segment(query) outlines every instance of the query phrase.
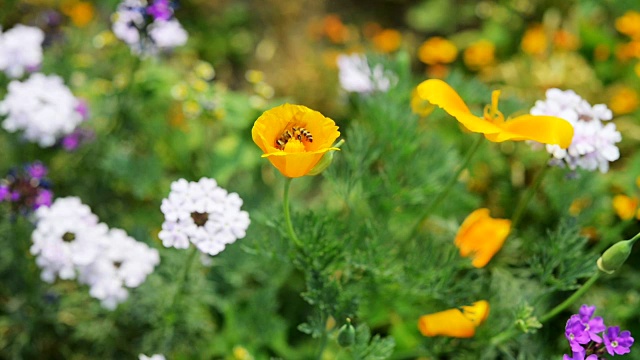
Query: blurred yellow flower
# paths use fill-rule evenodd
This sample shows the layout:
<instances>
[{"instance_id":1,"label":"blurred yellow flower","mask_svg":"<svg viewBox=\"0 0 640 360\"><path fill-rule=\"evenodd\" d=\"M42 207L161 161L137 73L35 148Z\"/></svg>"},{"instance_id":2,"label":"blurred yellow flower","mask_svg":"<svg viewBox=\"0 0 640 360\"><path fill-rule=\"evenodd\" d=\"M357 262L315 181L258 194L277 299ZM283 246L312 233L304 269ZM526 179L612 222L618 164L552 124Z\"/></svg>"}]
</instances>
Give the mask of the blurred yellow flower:
<instances>
[{"instance_id":1,"label":"blurred yellow flower","mask_svg":"<svg viewBox=\"0 0 640 360\"><path fill-rule=\"evenodd\" d=\"M71 1L62 4L61 8L62 12L69 17L74 25L81 28L85 26L90 23L94 16L95 10L92 4L88 2L79 1L79 2Z\"/></svg>"},{"instance_id":2,"label":"blurred yellow flower","mask_svg":"<svg viewBox=\"0 0 640 360\"><path fill-rule=\"evenodd\" d=\"M623 86L614 90L611 96L609 104L609 108L617 115L627 114L632 112L636 110L640 104L640 100L637 92L633 89L627 86Z\"/></svg>"},{"instance_id":3,"label":"blurred yellow flower","mask_svg":"<svg viewBox=\"0 0 640 360\"><path fill-rule=\"evenodd\" d=\"M493 142L533 140L545 144L556 144L563 148L567 148L571 143L573 136L573 126L565 120L557 117L550 116L520 115L506 122L503 115L498 109L498 99L501 91L492 91L492 104L485 107L483 117L479 117L472 114L467 106L454 89L442 80L430 79L421 83L417 88L417 94L422 99L440 107L456 119L467 129L472 132L481 133L489 140Z\"/></svg>"},{"instance_id":4,"label":"blurred yellow flower","mask_svg":"<svg viewBox=\"0 0 640 360\"><path fill-rule=\"evenodd\" d=\"M472 265L477 268L483 268L501 248L510 232L511 226L511 221L507 219L495 219L490 217L489 210L485 208L481 208L474 211L464 220L453 243L459 248L461 257L473 257Z\"/></svg>"},{"instance_id":5,"label":"blurred yellow flower","mask_svg":"<svg viewBox=\"0 0 640 360\"><path fill-rule=\"evenodd\" d=\"M556 31L554 35L553 41L556 48L564 50L571 51L578 49L580 43L578 37L572 33L563 29L559 29L561 30Z\"/></svg>"},{"instance_id":6,"label":"blurred yellow flower","mask_svg":"<svg viewBox=\"0 0 640 360\"><path fill-rule=\"evenodd\" d=\"M469 338L475 336L475 329L487 319L490 309L489 303L485 300L481 300L474 303L470 306L464 306L435 313L424 315L419 318L418 325L419 330L423 336L431 337L438 336L444 336L458 338Z\"/></svg>"},{"instance_id":7,"label":"blurred yellow flower","mask_svg":"<svg viewBox=\"0 0 640 360\"><path fill-rule=\"evenodd\" d=\"M626 195L620 194L613 197L612 204L614 210L620 219L625 220L629 220L637 216L638 200L637 198L628 196Z\"/></svg>"},{"instance_id":8,"label":"blurred yellow flower","mask_svg":"<svg viewBox=\"0 0 640 360\"><path fill-rule=\"evenodd\" d=\"M622 16L616 19L615 24L616 29L621 33L629 36L633 38L640 38L640 12L629 10Z\"/></svg>"},{"instance_id":9,"label":"blurred yellow flower","mask_svg":"<svg viewBox=\"0 0 640 360\"><path fill-rule=\"evenodd\" d=\"M401 45L402 37L399 31L392 29L386 29L377 33L372 39L373 44L376 49L377 50L383 53L390 53L394 52L399 49L400 45Z\"/></svg>"},{"instance_id":10,"label":"blurred yellow flower","mask_svg":"<svg viewBox=\"0 0 640 360\"><path fill-rule=\"evenodd\" d=\"M495 45L491 42L487 40L480 40L473 43L468 47L464 50L463 57L464 62L467 67L473 70L477 70L482 68L493 64L495 60Z\"/></svg>"},{"instance_id":11,"label":"blurred yellow flower","mask_svg":"<svg viewBox=\"0 0 640 360\"><path fill-rule=\"evenodd\" d=\"M627 43L619 44L615 47L615 54L617 59L624 62L634 58L640 58L640 40L635 40Z\"/></svg>"},{"instance_id":12,"label":"blurred yellow flower","mask_svg":"<svg viewBox=\"0 0 640 360\"><path fill-rule=\"evenodd\" d=\"M524 52L528 54L537 56L542 55L546 52L548 45L548 40L543 27L540 25L534 25L526 30L521 41L521 47Z\"/></svg>"},{"instance_id":13,"label":"blurred yellow flower","mask_svg":"<svg viewBox=\"0 0 640 360\"><path fill-rule=\"evenodd\" d=\"M263 152L262 157L266 157L285 177L294 178L307 175L322 158L326 152L339 149L331 146L340 135L334 121L318 112L301 105L283 104L264 112L256 121L252 129L252 139Z\"/></svg>"},{"instance_id":14,"label":"blurred yellow flower","mask_svg":"<svg viewBox=\"0 0 640 360\"><path fill-rule=\"evenodd\" d=\"M428 65L445 64L451 63L456 59L458 51L457 47L450 41L441 37L431 37L422 44L418 50L418 58L424 63Z\"/></svg>"}]
</instances>

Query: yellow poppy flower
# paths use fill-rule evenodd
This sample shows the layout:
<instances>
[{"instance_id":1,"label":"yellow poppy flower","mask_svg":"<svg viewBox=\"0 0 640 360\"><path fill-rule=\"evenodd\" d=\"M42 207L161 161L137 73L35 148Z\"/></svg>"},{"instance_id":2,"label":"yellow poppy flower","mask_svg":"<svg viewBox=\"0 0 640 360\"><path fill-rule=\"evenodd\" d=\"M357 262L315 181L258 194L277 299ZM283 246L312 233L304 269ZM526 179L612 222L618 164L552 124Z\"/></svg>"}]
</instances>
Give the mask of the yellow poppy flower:
<instances>
[{"instance_id":1,"label":"yellow poppy flower","mask_svg":"<svg viewBox=\"0 0 640 360\"><path fill-rule=\"evenodd\" d=\"M507 219L495 219L490 217L489 210L485 208L481 208L474 211L464 220L453 243L459 248L461 257L473 257L472 265L477 268L483 268L501 248L510 232L511 225L511 221Z\"/></svg>"},{"instance_id":2,"label":"yellow poppy flower","mask_svg":"<svg viewBox=\"0 0 640 360\"><path fill-rule=\"evenodd\" d=\"M484 300L480 300L469 306L464 306L435 313L421 316L418 322L418 327L421 334L428 337L441 336L445 336L459 338L469 338L475 336L475 329L486 320L489 314L490 307L488 302Z\"/></svg>"},{"instance_id":3,"label":"yellow poppy flower","mask_svg":"<svg viewBox=\"0 0 640 360\"><path fill-rule=\"evenodd\" d=\"M428 39L418 48L418 57L420 61L428 65L444 64L448 64L456 60L458 50L454 43L441 37L436 36Z\"/></svg>"},{"instance_id":4,"label":"yellow poppy flower","mask_svg":"<svg viewBox=\"0 0 640 360\"><path fill-rule=\"evenodd\" d=\"M318 112L301 105L284 104L266 111L255 122L252 131L252 137L257 146L265 153L261 156L267 158L285 177L294 178L307 175L322 158L326 152L339 149L331 146L340 134L334 121Z\"/></svg>"},{"instance_id":5,"label":"yellow poppy flower","mask_svg":"<svg viewBox=\"0 0 640 360\"><path fill-rule=\"evenodd\" d=\"M630 220L636 216L638 209L638 199L634 197L630 197L626 195L620 194L613 197L612 204L614 210L620 219L625 220Z\"/></svg>"},{"instance_id":6,"label":"yellow poppy flower","mask_svg":"<svg viewBox=\"0 0 640 360\"><path fill-rule=\"evenodd\" d=\"M571 143L574 131L573 126L566 120L552 116L521 115L507 121L497 107L500 90L493 91L491 105L486 105L483 117L474 116L456 91L443 81L438 79L429 79L417 86L417 93L420 98L438 106L454 117L466 128L471 132L482 133L488 140L495 142L532 140L545 144L555 144L566 149Z\"/></svg>"}]
</instances>

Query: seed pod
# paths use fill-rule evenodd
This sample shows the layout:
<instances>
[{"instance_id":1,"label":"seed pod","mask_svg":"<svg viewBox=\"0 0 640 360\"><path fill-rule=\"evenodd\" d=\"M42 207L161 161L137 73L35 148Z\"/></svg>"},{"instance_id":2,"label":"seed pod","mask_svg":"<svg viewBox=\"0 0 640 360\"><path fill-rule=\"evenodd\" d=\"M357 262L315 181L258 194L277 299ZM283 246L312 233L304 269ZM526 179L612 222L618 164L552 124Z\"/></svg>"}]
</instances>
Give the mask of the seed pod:
<instances>
[{"instance_id":1,"label":"seed pod","mask_svg":"<svg viewBox=\"0 0 640 360\"><path fill-rule=\"evenodd\" d=\"M637 239L633 238L635 239L620 241L608 248L597 261L597 265L600 270L608 274L612 274L622 266L630 254L634 244Z\"/></svg>"},{"instance_id":2,"label":"seed pod","mask_svg":"<svg viewBox=\"0 0 640 360\"><path fill-rule=\"evenodd\" d=\"M338 344L342 347L348 347L354 344L355 340L355 329L351 323L351 319L347 318L347 322L339 329L337 340Z\"/></svg>"}]
</instances>

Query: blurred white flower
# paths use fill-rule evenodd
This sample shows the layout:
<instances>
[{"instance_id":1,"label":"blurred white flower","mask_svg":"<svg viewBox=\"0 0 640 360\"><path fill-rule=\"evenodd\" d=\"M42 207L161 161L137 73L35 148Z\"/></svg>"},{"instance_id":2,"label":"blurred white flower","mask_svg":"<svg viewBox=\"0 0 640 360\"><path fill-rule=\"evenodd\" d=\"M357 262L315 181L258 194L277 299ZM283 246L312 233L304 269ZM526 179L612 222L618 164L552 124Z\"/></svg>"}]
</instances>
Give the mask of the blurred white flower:
<instances>
[{"instance_id":1,"label":"blurred white flower","mask_svg":"<svg viewBox=\"0 0 640 360\"><path fill-rule=\"evenodd\" d=\"M341 86L348 92L367 93L378 91L386 92L397 80L395 75L384 69L382 64L377 64L372 70L365 55L355 53L350 55L342 54L338 56L337 61L339 72L339 78Z\"/></svg>"},{"instance_id":2,"label":"blurred white flower","mask_svg":"<svg viewBox=\"0 0 640 360\"><path fill-rule=\"evenodd\" d=\"M139 356L139 360L166 360L165 356L161 354L155 354L151 356L147 356L143 354L140 354Z\"/></svg>"},{"instance_id":3,"label":"blurred white flower","mask_svg":"<svg viewBox=\"0 0 640 360\"><path fill-rule=\"evenodd\" d=\"M602 122L612 120L612 112L603 104L592 106L572 90L563 91L558 89L549 89L546 93L546 99L537 101L530 113L534 115L547 115L560 117L570 122L574 128L574 135L571 145L566 149L562 149L557 145L546 145L546 149L553 157L550 164L560 166L567 166L573 170L580 168L591 171L598 170L604 174L608 171L610 163L620 158L619 149L615 144L621 141L621 135L616 129L615 124L611 123L606 124Z\"/></svg>"},{"instance_id":4,"label":"blurred white flower","mask_svg":"<svg viewBox=\"0 0 640 360\"><path fill-rule=\"evenodd\" d=\"M40 73L34 73L25 82L13 81L9 82L7 95L0 103L0 115L7 115L1 126L9 132L24 130L24 136L28 141L36 142L42 147L49 147L55 144L57 139L72 132L84 120L78 109L79 101L64 84L61 77L54 75L46 76Z\"/></svg>"},{"instance_id":5,"label":"blurred white flower","mask_svg":"<svg viewBox=\"0 0 640 360\"><path fill-rule=\"evenodd\" d=\"M245 236L250 220L247 212L241 210L242 200L236 193L228 194L226 190L218 186L214 179L202 178L197 182L189 182L184 179L177 180L171 184L171 191L168 197L162 201L161 210L166 217L159 235L165 247L187 248L191 242L201 251L210 255L215 255L224 250L225 246Z\"/></svg>"},{"instance_id":6,"label":"blurred white flower","mask_svg":"<svg viewBox=\"0 0 640 360\"><path fill-rule=\"evenodd\" d=\"M104 244L107 231L107 225L98 222L98 218L93 214L88 206L81 203L79 199L75 197L66 198L59 198L49 207L39 207L35 213L36 227L32 234L33 243L30 249L31 253L36 256L36 263L42 270L41 278L45 281L51 283L58 277L62 279L75 279L78 267L90 265L101 254Z\"/></svg>"},{"instance_id":7,"label":"blurred white flower","mask_svg":"<svg viewBox=\"0 0 640 360\"><path fill-rule=\"evenodd\" d=\"M154 21L149 27L148 34L155 44L155 45L162 49L169 49L186 44L188 37L187 33L177 20L173 19L168 21L158 20Z\"/></svg>"},{"instance_id":8,"label":"blurred white flower","mask_svg":"<svg viewBox=\"0 0 640 360\"><path fill-rule=\"evenodd\" d=\"M43 57L42 44L44 40L44 32L38 28L19 24L4 33L0 32L0 71L4 71L10 78L17 78L23 75L25 71L33 71L37 69L41 63Z\"/></svg>"}]
</instances>

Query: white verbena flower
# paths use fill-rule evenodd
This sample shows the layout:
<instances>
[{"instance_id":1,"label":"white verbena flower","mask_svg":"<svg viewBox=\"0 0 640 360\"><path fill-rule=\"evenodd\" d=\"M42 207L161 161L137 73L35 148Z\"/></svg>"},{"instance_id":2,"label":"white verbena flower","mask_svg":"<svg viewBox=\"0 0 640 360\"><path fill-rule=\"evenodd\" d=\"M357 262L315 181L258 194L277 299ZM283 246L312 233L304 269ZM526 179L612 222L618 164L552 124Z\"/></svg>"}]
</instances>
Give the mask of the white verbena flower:
<instances>
[{"instance_id":1,"label":"white verbena flower","mask_svg":"<svg viewBox=\"0 0 640 360\"><path fill-rule=\"evenodd\" d=\"M224 250L225 246L245 236L250 220L247 212L241 210L242 200L236 193L229 193L218 185L214 179L202 178L197 182L189 182L184 179L177 180L171 184L171 191L168 197L162 200L161 210L166 217L159 235L165 247L187 248L191 242L201 251L210 255L215 255Z\"/></svg>"},{"instance_id":2,"label":"white verbena flower","mask_svg":"<svg viewBox=\"0 0 640 360\"><path fill-rule=\"evenodd\" d=\"M47 76L41 73L34 73L25 82L11 81L8 86L8 94L0 103L0 115L7 115L1 126L9 132L24 131L24 138L32 142L36 142L42 147L49 147L55 144L57 139L72 132L84 120L78 109L79 101L64 84L61 77L54 75Z\"/></svg>"},{"instance_id":3,"label":"white verbena flower","mask_svg":"<svg viewBox=\"0 0 640 360\"><path fill-rule=\"evenodd\" d=\"M19 24L3 33L0 31L0 71L4 71L10 78L17 78L22 76L25 71L33 71L38 68L42 61L43 56L42 45L44 38L44 32L38 28Z\"/></svg>"},{"instance_id":4,"label":"white verbena flower","mask_svg":"<svg viewBox=\"0 0 640 360\"><path fill-rule=\"evenodd\" d=\"M139 360L166 360L165 356L161 354L155 354L151 356L147 356L143 354L140 354L139 356Z\"/></svg>"},{"instance_id":5,"label":"white verbena flower","mask_svg":"<svg viewBox=\"0 0 640 360\"><path fill-rule=\"evenodd\" d=\"M155 45L162 49L169 49L186 44L188 38L188 34L177 20L173 19L168 21L158 20L154 21L149 27L148 33Z\"/></svg>"},{"instance_id":6,"label":"white verbena flower","mask_svg":"<svg viewBox=\"0 0 640 360\"><path fill-rule=\"evenodd\" d=\"M350 55L342 54L338 56L337 61L339 72L339 78L341 86L348 92L367 93L378 91L386 92L397 80L395 76L384 69L382 64L376 64L372 70L369 65L366 56L361 54L353 54Z\"/></svg>"},{"instance_id":7,"label":"white verbena flower","mask_svg":"<svg viewBox=\"0 0 640 360\"><path fill-rule=\"evenodd\" d=\"M101 254L107 232L107 225L98 222L98 218L93 214L88 206L81 203L80 199L73 197L59 198L49 207L39 207L35 213L36 227L32 234L33 243L30 249L31 253L36 256L36 263L42 270L41 278L45 281L51 283L58 277L62 279L75 279L78 267L88 266Z\"/></svg>"},{"instance_id":8,"label":"white verbena flower","mask_svg":"<svg viewBox=\"0 0 640 360\"><path fill-rule=\"evenodd\" d=\"M617 130L614 123L602 123L612 119L612 112L603 104L592 106L572 90L563 91L558 89L549 89L546 93L546 99L537 101L530 113L534 115L547 115L560 117L571 123L574 128L574 136L571 144L567 149L563 149L556 145L546 145L546 149L553 157L551 165L566 166L573 170L580 168L591 171L598 170L603 173L608 172L610 162L617 160L620 156L619 149L615 144L621 141L621 135Z\"/></svg>"}]
</instances>

